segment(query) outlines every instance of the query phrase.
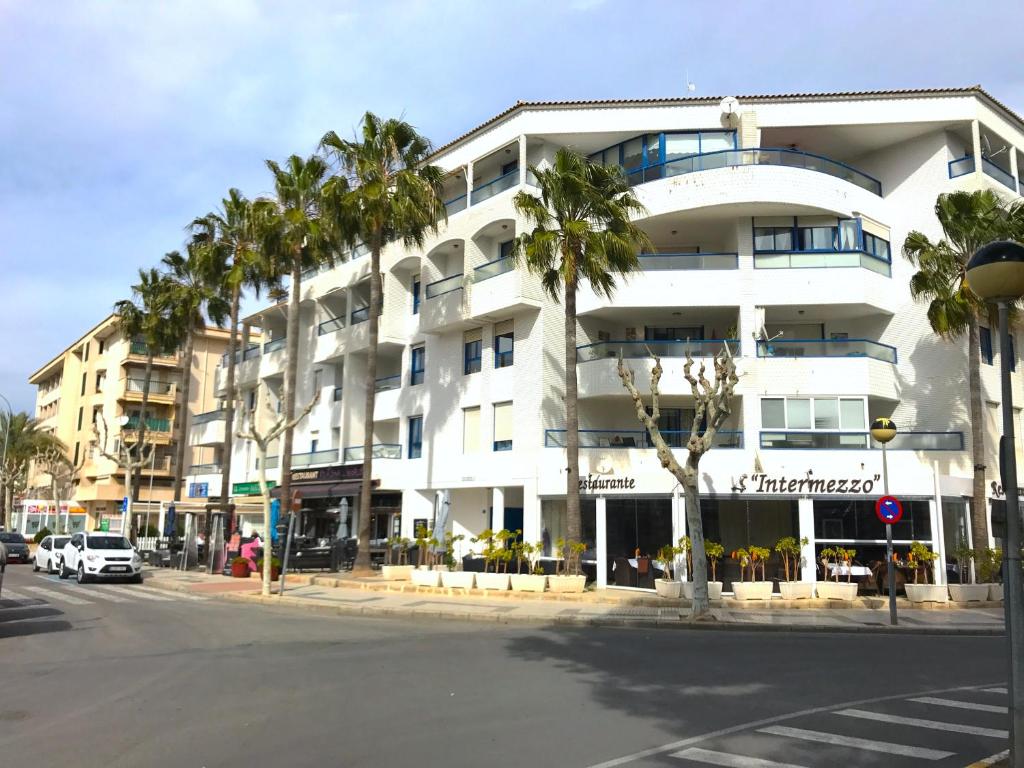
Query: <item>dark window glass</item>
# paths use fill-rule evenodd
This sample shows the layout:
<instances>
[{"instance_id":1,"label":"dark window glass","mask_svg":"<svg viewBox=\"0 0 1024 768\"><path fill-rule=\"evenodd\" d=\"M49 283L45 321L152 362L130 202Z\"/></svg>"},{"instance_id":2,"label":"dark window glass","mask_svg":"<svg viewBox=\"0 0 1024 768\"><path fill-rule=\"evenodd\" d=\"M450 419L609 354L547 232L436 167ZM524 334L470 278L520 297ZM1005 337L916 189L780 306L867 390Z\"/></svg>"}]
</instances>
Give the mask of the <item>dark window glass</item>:
<instances>
[{"instance_id":1,"label":"dark window glass","mask_svg":"<svg viewBox=\"0 0 1024 768\"><path fill-rule=\"evenodd\" d=\"M518 160L503 164L501 167L501 176L514 172L518 169Z\"/></svg>"},{"instance_id":2,"label":"dark window glass","mask_svg":"<svg viewBox=\"0 0 1024 768\"><path fill-rule=\"evenodd\" d=\"M763 251L767 252L776 251L786 252L794 250L793 239L793 229L786 227L756 227L754 231L755 251Z\"/></svg>"},{"instance_id":3,"label":"dark window glass","mask_svg":"<svg viewBox=\"0 0 1024 768\"><path fill-rule=\"evenodd\" d=\"M467 375L480 372L481 368L482 341L480 340L466 342L464 346L464 374Z\"/></svg>"},{"instance_id":4,"label":"dark window glass","mask_svg":"<svg viewBox=\"0 0 1024 768\"><path fill-rule=\"evenodd\" d=\"M495 336L495 368L502 368L512 366L514 362L514 335L512 331Z\"/></svg>"},{"instance_id":5,"label":"dark window glass","mask_svg":"<svg viewBox=\"0 0 1024 768\"><path fill-rule=\"evenodd\" d=\"M800 249L806 251L833 251L837 249L837 228L831 227L805 227L799 229L800 237Z\"/></svg>"},{"instance_id":6,"label":"dark window glass","mask_svg":"<svg viewBox=\"0 0 1024 768\"><path fill-rule=\"evenodd\" d=\"M422 454L422 424L423 420L422 416L409 417L409 428L408 459L420 458Z\"/></svg>"},{"instance_id":7,"label":"dark window glass","mask_svg":"<svg viewBox=\"0 0 1024 768\"><path fill-rule=\"evenodd\" d=\"M421 289L421 283L419 277L416 277L412 283L412 289L413 307L412 312L414 315L419 313Z\"/></svg>"},{"instance_id":8,"label":"dark window glass","mask_svg":"<svg viewBox=\"0 0 1024 768\"><path fill-rule=\"evenodd\" d=\"M510 257L512 252L513 246L513 240L509 240L499 244L499 258L503 258L502 259Z\"/></svg>"},{"instance_id":9,"label":"dark window glass","mask_svg":"<svg viewBox=\"0 0 1024 768\"><path fill-rule=\"evenodd\" d=\"M422 384L424 380L425 362L425 347L420 346L412 349L411 362L411 384L414 385Z\"/></svg>"},{"instance_id":10,"label":"dark window glass","mask_svg":"<svg viewBox=\"0 0 1024 768\"><path fill-rule=\"evenodd\" d=\"M985 327L980 327L980 344L982 361L989 365L993 364L993 353L991 332L989 328Z\"/></svg>"},{"instance_id":11,"label":"dark window glass","mask_svg":"<svg viewBox=\"0 0 1024 768\"><path fill-rule=\"evenodd\" d=\"M874 507L874 500L828 500L814 500L815 538L822 540L884 540L886 536L885 526L877 517ZM931 535L929 502L917 500L901 500L904 511L902 519L893 526L893 537L897 540L909 540L930 541ZM866 562L860 550L855 558L859 562Z\"/></svg>"}]
</instances>

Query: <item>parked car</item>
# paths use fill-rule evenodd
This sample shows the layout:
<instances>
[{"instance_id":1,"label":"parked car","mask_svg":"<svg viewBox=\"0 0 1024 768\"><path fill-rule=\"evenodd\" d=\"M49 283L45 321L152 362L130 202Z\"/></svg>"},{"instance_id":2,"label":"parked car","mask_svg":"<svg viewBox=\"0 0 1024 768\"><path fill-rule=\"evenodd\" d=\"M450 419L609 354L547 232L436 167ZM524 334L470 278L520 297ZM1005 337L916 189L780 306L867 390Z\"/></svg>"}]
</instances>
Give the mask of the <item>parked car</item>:
<instances>
[{"instance_id":1,"label":"parked car","mask_svg":"<svg viewBox=\"0 0 1024 768\"><path fill-rule=\"evenodd\" d=\"M35 553L33 571L37 572L44 568L48 574L56 573L64 545L69 542L71 536L55 536L51 535L45 537L39 544Z\"/></svg>"},{"instance_id":2,"label":"parked car","mask_svg":"<svg viewBox=\"0 0 1024 768\"><path fill-rule=\"evenodd\" d=\"M125 536L116 534L94 531L73 534L62 550L58 571L61 579L66 579L74 573L79 584L96 579L119 578L129 578L136 583L142 583L142 558Z\"/></svg>"},{"instance_id":3,"label":"parked car","mask_svg":"<svg viewBox=\"0 0 1024 768\"><path fill-rule=\"evenodd\" d=\"M0 532L0 542L3 542L7 551L7 563L10 564L15 562L22 563L28 563L30 559L29 547L22 534L15 532Z\"/></svg>"}]
</instances>

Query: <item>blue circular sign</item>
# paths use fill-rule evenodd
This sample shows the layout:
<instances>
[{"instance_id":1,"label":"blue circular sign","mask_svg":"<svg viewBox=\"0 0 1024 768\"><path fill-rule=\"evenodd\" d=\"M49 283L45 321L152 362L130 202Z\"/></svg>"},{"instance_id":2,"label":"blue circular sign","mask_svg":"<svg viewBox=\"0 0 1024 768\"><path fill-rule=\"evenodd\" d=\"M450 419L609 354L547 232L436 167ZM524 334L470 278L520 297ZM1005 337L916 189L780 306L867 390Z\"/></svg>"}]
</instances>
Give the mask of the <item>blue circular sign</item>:
<instances>
[{"instance_id":1,"label":"blue circular sign","mask_svg":"<svg viewBox=\"0 0 1024 768\"><path fill-rule=\"evenodd\" d=\"M875 508L876 514L880 521L886 524L894 524L900 521L903 514L903 510L901 502L896 497L887 495L879 498L876 502Z\"/></svg>"}]
</instances>

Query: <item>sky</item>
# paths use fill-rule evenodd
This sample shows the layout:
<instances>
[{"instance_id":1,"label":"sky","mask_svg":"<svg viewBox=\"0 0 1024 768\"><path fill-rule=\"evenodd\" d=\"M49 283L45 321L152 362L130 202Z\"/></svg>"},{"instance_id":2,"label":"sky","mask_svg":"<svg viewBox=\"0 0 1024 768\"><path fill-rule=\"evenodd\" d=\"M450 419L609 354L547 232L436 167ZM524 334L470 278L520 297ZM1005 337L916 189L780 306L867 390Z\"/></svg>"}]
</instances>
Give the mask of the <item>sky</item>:
<instances>
[{"instance_id":1,"label":"sky","mask_svg":"<svg viewBox=\"0 0 1024 768\"><path fill-rule=\"evenodd\" d=\"M1020 29L1024 16L1021 0L977 2L833 2L743 1L726 6L686 0L368 0L262 2L258 0L0 0L0 391L16 409L33 410L35 394L26 377L109 313L114 302L128 297L139 268L155 266L165 252L182 247L188 221L215 208L231 186L252 197L271 191L264 160L311 153L327 130L350 136L366 109L383 116L402 116L439 146L519 101L684 96L687 76L700 96L981 85L1017 112L1024 112L1024 68L1006 29Z\"/></svg>"}]
</instances>

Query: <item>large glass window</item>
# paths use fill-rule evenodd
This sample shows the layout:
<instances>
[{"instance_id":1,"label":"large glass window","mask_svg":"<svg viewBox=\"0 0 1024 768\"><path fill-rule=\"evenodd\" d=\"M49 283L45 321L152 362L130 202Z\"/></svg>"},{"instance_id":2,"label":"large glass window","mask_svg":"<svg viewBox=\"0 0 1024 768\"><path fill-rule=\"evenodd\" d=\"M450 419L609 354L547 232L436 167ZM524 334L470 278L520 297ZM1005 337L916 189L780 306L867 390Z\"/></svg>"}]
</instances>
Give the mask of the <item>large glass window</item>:
<instances>
[{"instance_id":1,"label":"large glass window","mask_svg":"<svg viewBox=\"0 0 1024 768\"><path fill-rule=\"evenodd\" d=\"M609 560L608 581L617 586L654 589L654 579L662 575L655 565L655 557L660 547L673 542L673 530L670 498L607 498L606 506L607 555Z\"/></svg>"},{"instance_id":2,"label":"large glass window","mask_svg":"<svg viewBox=\"0 0 1024 768\"><path fill-rule=\"evenodd\" d=\"M514 362L514 334L513 321L509 320L494 325L494 339L495 361L494 365L496 369L512 366Z\"/></svg>"},{"instance_id":3,"label":"large glass window","mask_svg":"<svg viewBox=\"0 0 1024 768\"><path fill-rule=\"evenodd\" d=\"M840 428L840 423L838 409L838 401L834 399L823 399L815 398L814 403L814 429L821 430L835 430Z\"/></svg>"},{"instance_id":4,"label":"large glass window","mask_svg":"<svg viewBox=\"0 0 1024 768\"><path fill-rule=\"evenodd\" d=\"M979 327L980 337L981 357L983 362L990 365L993 365L993 352L991 332L989 328L985 327Z\"/></svg>"},{"instance_id":5,"label":"large glass window","mask_svg":"<svg viewBox=\"0 0 1024 768\"><path fill-rule=\"evenodd\" d=\"M803 227L799 229L801 249L805 251L818 250L832 251L837 250L837 228L829 227Z\"/></svg>"},{"instance_id":6,"label":"large glass window","mask_svg":"<svg viewBox=\"0 0 1024 768\"><path fill-rule=\"evenodd\" d=\"M481 369L482 351L482 333L481 329L473 329L464 333L464 375L469 375L475 373L479 373Z\"/></svg>"},{"instance_id":7,"label":"large glass window","mask_svg":"<svg viewBox=\"0 0 1024 768\"><path fill-rule=\"evenodd\" d=\"M424 380L425 370L425 346L418 346L411 349L411 373L410 384L415 385L422 384Z\"/></svg>"},{"instance_id":8,"label":"large glass window","mask_svg":"<svg viewBox=\"0 0 1024 768\"><path fill-rule=\"evenodd\" d=\"M499 258L503 259L511 256L513 248L514 242L513 240L509 240L503 242L499 244Z\"/></svg>"},{"instance_id":9,"label":"large glass window","mask_svg":"<svg viewBox=\"0 0 1024 768\"><path fill-rule=\"evenodd\" d=\"M858 236L859 230L858 221L855 219L847 219L839 221L839 244L840 250L850 251L859 249Z\"/></svg>"},{"instance_id":10,"label":"large glass window","mask_svg":"<svg viewBox=\"0 0 1024 768\"><path fill-rule=\"evenodd\" d=\"M815 499L814 507L815 538L819 541L866 541L883 543L882 558L884 563L884 542L886 538L886 526L877 518L874 499L865 500L855 499ZM931 535L929 502L924 500L911 500L901 499L904 513L900 521L893 525L893 539L899 541L919 541L930 542ZM866 553L858 552L857 560L863 563Z\"/></svg>"},{"instance_id":11,"label":"large glass window","mask_svg":"<svg viewBox=\"0 0 1024 768\"><path fill-rule=\"evenodd\" d=\"M705 538L722 544L727 556L717 565L716 574L718 580L723 581L725 590L730 590L732 581L739 579L739 563L729 557L729 553L749 545L762 546L771 549L780 538L787 536L798 537L798 502L794 499L777 499L752 501L706 498L701 500L701 517ZM766 566L766 576L770 579L783 577L780 555L773 552Z\"/></svg>"},{"instance_id":12,"label":"large glass window","mask_svg":"<svg viewBox=\"0 0 1024 768\"><path fill-rule=\"evenodd\" d=\"M415 416L408 419L408 458L413 459L422 457L422 436L423 416Z\"/></svg>"},{"instance_id":13,"label":"large glass window","mask_svg":"<svg viewBox=\"0 0 1024 768\"><path fill-rule=\"evenodd\" d=\"M794 398L786 400L786 424L789 428L796 429L811 429L811 403L809 399L798 399Z\"/></svg>"},{"instance_id":14,"label":"large glass window","mask_svg":"<svg viewBox=\"0 0 1024 768\"><path fill-rule=\"evenodd\" d=\"M628 141L623 144L622 166L628 170L634 169L643 165L643 137L638 137Z\"/></svg>"},{"instance_id":15,"label":"large glass window","mask_svg":"<svg viewBox=\"0 0 1024 768\"><path fill-rule=\"evenodd\" d=\"M420 276L418 275L413 277L411 288L412 298L412 314L418 314L421 300L421 285Z\"/></svg>"},{"instance_id":16,"label":"large glass window","mask_svg":"<svg viewBox=\"0 0 1024 768\"><path fill-rule=\"evenodd\" d=\"M756 227L754 231L754 237L755 251L769 252L774 251L785 252L794 250L793 235L793 229L788 227Z\"/></svg>"},{"instance_id":17,"label":"large glass window","mask_svg":"<svg viewBox=\"0 0 1024 768\"><path fill-rule=\"evenodd\" d=\"M665 134L665 145L666 161L670 161L684 156L698 154L700 151L700 138L699 134L693 133L670 134Z\"/></svg>"},{"instance_id":18,"label":"large glass window","mask_svg":"<svg viewBox=\"0 0 1024 768\"><path fill-rule=\"evenodd\" d=\"M735 148L735 133L730 131L720 131L716 132L701 132L700 137L700 150L703 154Z\"/></svg>"},{"instance_id":19,"label":"large glass window","mask_svg":"<svg viewBox=\"0 0 1024 768\"><path fill-rule=\"evenodd\" d=\"M782 398L763 398L761 403L762 427L770 429L786 429L786 401Z\"/></svg>"},{"instance_id":20,"label":"large glass window","mask_svg":"<svg viewBox=\"0 0 1024 768\"><path fill-rule=\"evenodd\" d=\"M508 451L513 449L513 402L508 402L494 404L494 419L493 450L498 451Z\"/></svg>"},{"instance_id":21,"label":"large glass window","mask_svg":"<svg viewBox=\"0 0 1024 768\"><path fill-rule=\"evenodd\" d=\"M867 253L887 262L891 260L889 242L877 236L868 233L864 233L864 249Z\"/></svg>"}]
</instances>

